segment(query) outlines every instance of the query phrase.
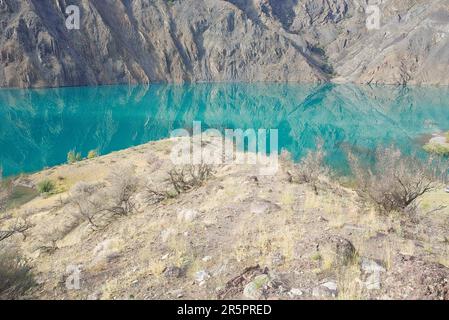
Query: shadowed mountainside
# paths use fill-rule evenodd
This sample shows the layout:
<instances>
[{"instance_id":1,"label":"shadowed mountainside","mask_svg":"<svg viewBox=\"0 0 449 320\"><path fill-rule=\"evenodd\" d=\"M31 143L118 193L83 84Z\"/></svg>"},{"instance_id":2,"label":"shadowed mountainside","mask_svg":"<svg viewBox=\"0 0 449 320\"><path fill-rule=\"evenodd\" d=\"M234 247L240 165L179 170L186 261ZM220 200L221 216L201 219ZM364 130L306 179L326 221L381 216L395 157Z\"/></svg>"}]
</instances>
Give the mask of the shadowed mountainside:
<instances>
[{"instance_id":1,"label":"shadowed mountainside","mask_svg":"<svg viewBox=\"0 0 449 320\"><path fill-rule=\"evenodd\" d=\"M445 0L400 0L380 1L381 30L367 30L365 10L370 0L290 0L286 1L272 0L177 0L173 1L151 0L97 0L51 1L29 0L1 0L0 5L0 87L34 87L163 82L244 81L308 82L319 83L330 81L343 82L396 84L449 84L447 76L449 65L449 3ZM65 26L65 8L71 4L77 4L81 10L81 30L68 30Z\"/></svg>"}]
</instances>

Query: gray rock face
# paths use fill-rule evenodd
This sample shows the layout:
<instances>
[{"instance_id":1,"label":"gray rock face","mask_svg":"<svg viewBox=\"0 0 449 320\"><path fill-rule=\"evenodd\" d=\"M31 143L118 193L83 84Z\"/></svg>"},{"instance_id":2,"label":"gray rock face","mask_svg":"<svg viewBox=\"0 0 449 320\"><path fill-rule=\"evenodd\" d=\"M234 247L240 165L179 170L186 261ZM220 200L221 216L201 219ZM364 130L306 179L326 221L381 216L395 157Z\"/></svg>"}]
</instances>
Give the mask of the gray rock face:
<instances>
[{"instance_id":1,"label":"gray rock face","mask_svg":"<svg viewBox=\"0 0 449 320\"><path fill-rule=\"evenodd\" d=\"M367 30L365 9L369 0L250 0L176 0L172 1L158 0L58 0L52 1L30 0L0 0L0 87L33 87L127 83L227 81L357 82L361 83L422 84L449 84L449 5L447 1L435 0L389 0L380 5L381 25L379 30ZM80 30L68 30L65 25L65 8L71 4L79 5L81 12Z\"/></svg>"}]
</instances>

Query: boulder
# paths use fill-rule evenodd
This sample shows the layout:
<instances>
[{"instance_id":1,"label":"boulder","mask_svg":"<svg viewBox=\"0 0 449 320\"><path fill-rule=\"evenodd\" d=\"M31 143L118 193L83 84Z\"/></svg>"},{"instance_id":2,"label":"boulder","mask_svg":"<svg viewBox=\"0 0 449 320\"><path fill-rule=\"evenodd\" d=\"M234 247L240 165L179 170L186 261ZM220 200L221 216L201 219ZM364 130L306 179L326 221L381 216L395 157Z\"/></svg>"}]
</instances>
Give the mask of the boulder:
<instances>
[{"instance_id":1,"label":"boulder","mask_svg":"<svg viewBox=\"0 0 449 320\"><path fill-rule=\"evenodd\" d=\"M324 283L323 283L316 287L312 289L312 294L314 297L323 298L336 298L338 294L338 290L337 283L334 281L328 281Z\"/></svg>"},{"instance_id":2,"label":"boulder","mask_svg":"<svg viewBox=\"0 0 449 320\"><path fill-rule=\"evenodd\" d=\"M176 266L169 266L164 269L163 274L166 278L179 278L183 276L184 272L184 270L183 269Z\"/></svg>"},{"instance_id":3,"label":"boulder","mask_svg":"<svg viewBox=\"0 0 449 320\"><path fill-rule=\"evenodd\" d=\"M352 243L348 240L339 236L329 236L318 243L318 248L322 256L328 255L329 257L336 266L346 266L353 262L356 255L356 250Z\"/></svg>"},{"instance_id":4,"label":"boulder","mask_svg":"<svg viewBox=\"0 0 449 320\"><path fill-rule=\"evenodd\" d=\"M250 212L254 214L267 214L281 209L279 205L273 203L267 200L261 199L257 199L253 201L252 201L250 205Z\"/></svg>"}]
</instances>

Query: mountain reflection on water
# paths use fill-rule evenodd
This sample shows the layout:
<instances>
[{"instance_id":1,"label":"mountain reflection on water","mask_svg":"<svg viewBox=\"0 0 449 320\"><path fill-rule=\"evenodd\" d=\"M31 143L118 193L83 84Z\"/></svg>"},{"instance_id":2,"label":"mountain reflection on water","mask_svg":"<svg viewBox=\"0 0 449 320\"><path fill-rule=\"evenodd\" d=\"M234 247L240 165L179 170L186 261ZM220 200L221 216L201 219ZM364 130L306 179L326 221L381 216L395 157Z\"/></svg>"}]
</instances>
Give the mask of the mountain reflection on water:
<instances>
[{"instance_id":1,"label":"mountain reflection on water","mask_svg":"<svg viewBox=\"0 0 449 320\"><path fill-rule=\"evenodd\" d=\"M362 154L370 154L377 146L395 144L408 154L422 147L418 140L425 135L449 129L449 89L433 87L403 87L339 85L259 84L234 83L230 84L153 85L88 87L24 90L18 89L0 89L0 163L5 175L36 171L46 167L65 163L68 151L75 149L85 157L89 150L97 149L102 154L168 137L173 129L192 127L193 121L202 121L202 128L233 129L279 129L279 146L290 151L297 161L315 146L318 138L323 141L327 154L327 161L336 168L343 171L347 168L345 155L348 147Z\"/></svg>"}]
</instances>

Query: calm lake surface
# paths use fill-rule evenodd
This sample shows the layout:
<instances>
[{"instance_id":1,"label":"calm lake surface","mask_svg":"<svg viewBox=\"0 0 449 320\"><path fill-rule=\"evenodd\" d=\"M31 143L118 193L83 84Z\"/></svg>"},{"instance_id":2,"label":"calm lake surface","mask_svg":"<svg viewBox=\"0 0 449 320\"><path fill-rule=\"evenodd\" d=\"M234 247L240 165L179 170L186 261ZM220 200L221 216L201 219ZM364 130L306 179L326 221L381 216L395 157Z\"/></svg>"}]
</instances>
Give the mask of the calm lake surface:
<instances>
[{"instance_id":1,"label":"calm lake surface","mask_svg":"<svg viewBox=\"0 0 449 320\"><path fill-rule=\"evenodd\" d=\"M323 140L328 155L327 161L340 171L347 169L345 153L348 147L362 155L369 155L378 146L395 144L407 153L421 150L423 136L449 129L449 89L432 87L419 88L411 87L378 87L348 85L240 84L202 84L188 85L110 86L27 90L0 89L0 163L6 176L27 172L31 172L66 162L68 151L75 149L85 157L89 150L97 149L101 155L125 148L168 137L173 129L192 127L193 121L201 121L203 129L211 128L224 129L274 128L279 130L279 145L292 153L295 159L299 159L316 146L317 137Z\"/></svg>"}]
</instances>

